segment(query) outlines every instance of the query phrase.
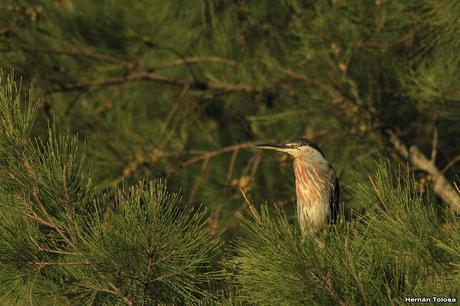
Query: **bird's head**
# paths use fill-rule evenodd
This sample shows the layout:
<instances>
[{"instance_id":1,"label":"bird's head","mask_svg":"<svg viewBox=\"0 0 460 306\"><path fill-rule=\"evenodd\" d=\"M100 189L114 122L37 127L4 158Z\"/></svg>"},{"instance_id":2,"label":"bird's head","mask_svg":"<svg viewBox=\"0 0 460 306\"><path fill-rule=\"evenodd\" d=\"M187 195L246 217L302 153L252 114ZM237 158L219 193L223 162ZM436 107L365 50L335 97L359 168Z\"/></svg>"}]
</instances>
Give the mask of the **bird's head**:
<instances>
[{"instance_id":1,"label":"bird's head","mask_svg":"<svg viewBox=\"0 0 460 306\"><path fill-rule=\"evenodd\" d=\"M287 153L296 158L300 157L304 158L308 160L324 160L324 154L316 144L309 140L305 138L296 138L283 142L268 144L259 144L254 146L255 148L273 150L282 152Z\"/></svg>"}]
</instances>

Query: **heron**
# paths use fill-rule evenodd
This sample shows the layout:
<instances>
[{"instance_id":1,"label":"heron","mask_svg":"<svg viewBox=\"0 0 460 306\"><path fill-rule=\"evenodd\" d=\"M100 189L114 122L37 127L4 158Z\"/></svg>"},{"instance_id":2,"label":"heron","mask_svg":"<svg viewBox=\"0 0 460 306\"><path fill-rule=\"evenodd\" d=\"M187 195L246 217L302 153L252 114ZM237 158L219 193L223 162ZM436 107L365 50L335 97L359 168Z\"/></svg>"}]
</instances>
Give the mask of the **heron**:
<instances>
[{"instance_id":1,"label":"heron","mask_svg":"<svg viewBox=\"0 0 460 306\"><path fill-rule=\"evenodd\" d=\"M326 159L323 153L317 145L308 139L302 137L279 143L265 144L257 144L254 148L274 150L286 153L293 157L293 165L295 176L295 182L297 202L297 215L298 221L302 235L309 231L315 232L324 228L330 223L335 223L338 214L339 194L339 186L338 179L333 168Z\"/></svg>"}]
</instances>

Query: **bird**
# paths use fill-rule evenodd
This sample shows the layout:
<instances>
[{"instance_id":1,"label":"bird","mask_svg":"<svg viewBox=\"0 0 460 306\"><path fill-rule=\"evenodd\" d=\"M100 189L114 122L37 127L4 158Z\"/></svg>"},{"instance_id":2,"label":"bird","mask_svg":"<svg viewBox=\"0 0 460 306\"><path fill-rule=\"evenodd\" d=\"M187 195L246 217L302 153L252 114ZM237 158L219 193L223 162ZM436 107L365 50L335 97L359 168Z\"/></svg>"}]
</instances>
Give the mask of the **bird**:
<instances>
[{"instance_id":1,"label":"bird","mask_svg":"<svg viewBox=\"0 0 460 306\"><path fill-rule=\"evenodd\" d=\"M254 146L255 148L273 150L287 153L293 157L293 165L295 177L295 183L297 203L297 218L302 236L309 232L316 232L327 227L331 223L335 223L338 215L339 197L339 183L335 171L331 165L326 159L320 148L313 142L306 138L301 137L278 143L264 144L258 144Z\"/></svg>"}]
</instances>

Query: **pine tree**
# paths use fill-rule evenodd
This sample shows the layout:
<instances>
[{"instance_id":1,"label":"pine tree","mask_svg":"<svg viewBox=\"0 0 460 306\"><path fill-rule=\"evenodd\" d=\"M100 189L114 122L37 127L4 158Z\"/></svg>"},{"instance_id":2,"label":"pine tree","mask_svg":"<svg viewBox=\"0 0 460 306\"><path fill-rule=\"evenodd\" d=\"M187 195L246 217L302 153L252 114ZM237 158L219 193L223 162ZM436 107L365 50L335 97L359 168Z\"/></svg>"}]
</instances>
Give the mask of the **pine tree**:
<instances>
[{"instance_id":1,"label":"pine tree","mask_svg":"<svg viewBox=\"0 0 460 306\"><path fill-rule=\"evenodd\" d=\"M374 305L405 304L405 297L458 297L460 287L457 280L459 275L458 236L460 220L451 209L440 213L438 206L424 198L417 190L414 178L411 174L393 171L390 163L381 162L376 173L356 191L360 203L369 203L371 208L363 215L358 215L352 222L343 222L325 233L301 236L298 226L289 223L284 213L280 211L272 217L267 206L263 205L260 212L252 208L252 216L244 221L251 234L251 239L241 239L235 248L237 255L230 262L229 269L236 271L236 283L240 285L241 299L249 304L262 305Z\"/></svg>"},{"instance_id":2,"label":"pine tree","mask_svg":"<svg viewBox=\"0 0 460 306\"><path fill-rule=\"evenodd\" d=\"M455 293L458 287L458 221L452 211L460 211L459 169L460 121L459 26L460 6L457 0L364 1L360 0L282 1L136 1L127 6L126 1L52 1L6 0L0 3L0 64L6 72L12 69L35 89L31 99L40 101L37 109L17 102L4 102L5 126L1 142L6 179L2 186L5 225L32 233L26 237L4 229L1 234L15 247L9 258L18 259L31 247L31 258L40 258L30 238L38 239L46 226L28 229L32 221L11 210L19 195L28 199L21 204L38 205L37 195L68 238L76 230L68 227L80 219L82 228L107 222L107 233L123 232L121 225L110 224L108 217L146 216L144 198L155 199L165 191L157 179L167 179L169 192L183 194L183 200L168 200L166 206L155 206L169 223L177 215L184 216L184 223L177 223L177 231L193 224L202 226L199 235L186 236L197 248L192 253L203 260L192 267L197 269L186 290L166 286L165 292L176 292L174 301L155 293L147 303L206 303L208 297L226 304L279 301L274 294L287 298L296 291L301 301L359 304L399 302L402 295ZM318 143L336 170L340 179L345 222L322 238L324 246L316 255L310 252L320 238L300 241L294 226L295 194L291 160L250 150L254 143L304 136ZM100 286L100 276L89 273L64 280L52 273L39 281L16 283L7 298L29 300L28 288L61 288L92 279ZM138 302L137 286L127 282L120 295ZM261 279L265 272L280 278L284 268L292 278L284 283ZM65 293L47 299L73 302L87 293ZM222 231L224 242L241 241L236 248L218 247L214 235ZM93 304L112 303L118 297L100 292ZM256 206L252 214L243 194L256 204L267 202L276 209ZM275 254L275 244L283 244L291 263ZM146 241L129 230L122 245L128 248L130 240ZM370 241L377 246L365 246L370 262L359 252L360 242ZM64 243L51 229L49 237L39 243ZM225 261L230 273L221 278L219 265ZM418 250L408 250L401 244L411 239ZM314 263L331 261L331 268L324 264L309 274ZM246 223L250 231L243 229L241 218L259 217ZM409 257L393 256L392 245ZM421 224L431 219L441 229L437 234L431 224ZM434 277L423 287L417 277ZM219 281L209 280L208 271L219 274ZM400 213L407 217L397 224L391 223ZM273 270L257 272L264 262ZM292 283L294 278L304 281L307 288ZM237 261L245 259L254 266L241 266ZM405 208L411 200L415 204L413 213ZM425 246L436 255L427 255L421 246ZM260 279L260 288L247 282ZM423 261L407 261L419 254ZM212 267L201 269L201 265L212 261ZM398 178L398 170L411 173ZM193 219L195 213L204 214L200 220ZM401 198L391 192L395 188L401 192ZM373 241L364 231L377 235ZM331 254L342 254L336 262ZM381 235L391 242L378 241ZM415 234L403 236L405 229ZM391 209L378 210L384 204Z\"/></svg>"},{"instance_id":3,"label":"pine tree","mask_svg":"<svg viewBox=\"0 0 460 306\"><path fill-rule=\"evenodd\" d=\"M0 76L0 203L0 296L6 299L5 303L48 305L106 304L151 305L163 303L190 304L213 298L208 288L218 276L218 272L212 272L210 265L219 243L217 237L209 232L206 213L202 210L181 209L179 196L166 191L164 182L141 182L131 187L122 187L113 195L103 191L91 179L90 168L84 157L82 148L76 137L60 136L52 126L49 130L48 140L30 139L28 135L34 123L36 107L31 100L24 104L20 88L15 85L11 76Z\"/></svg>"},{"instance_id":4,"label":"pine tree","mask_svg":"<svg viewBox=\"0 0 460 306\"><path fill-rule=\"evenodd\" d=\"M278 165L247 149L253 142L304 136L318 142L339 173L342 184L351 186L354 182L347 173L354 171L365 173L375 168L373 159L389 157L414 169L421 184L430 183L436 196L444 203L458 208L459 197L454 188L458 166L459 113L458 100L458 1L318 1L314 3L294 1L241 2L139 1L129 10L123 1L68 1L28 2L7 1L2 4L2 66L16 69L27 81L33 81L38 96L43 97L34 135L46 135L46 120L54 117L59 128L66 128L87 141L88 151L99 167L95 179L113 189L122 183L133 184L147 176L169 178L172 191L184 190L185 202L194 206L202 202L221 212L214 222L221 228L230 227L229 235L239 229L237 216L246 210L239 188L258 201L282 202L290 209L293 205L290 163L285 160ZM279 167L284 181L280 185L278 173Z\"/></svg>"}]
</instances>

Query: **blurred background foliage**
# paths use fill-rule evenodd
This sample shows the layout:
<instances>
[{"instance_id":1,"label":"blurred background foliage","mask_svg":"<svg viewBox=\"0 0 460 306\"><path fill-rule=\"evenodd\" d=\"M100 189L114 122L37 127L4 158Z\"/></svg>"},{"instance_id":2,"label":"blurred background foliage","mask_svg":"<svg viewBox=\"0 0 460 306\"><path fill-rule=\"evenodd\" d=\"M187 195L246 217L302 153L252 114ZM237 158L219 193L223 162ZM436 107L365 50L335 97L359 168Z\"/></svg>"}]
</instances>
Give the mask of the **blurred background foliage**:
<instances>
[{"instance_id":1,"label":"blurred background foliage","mask_svg":"<svg viewBox=\"0 0 460 306\"><path fill-rule=\"evenodd\" d=\"M214 214L206 221L212 234L223 231L223 240L249 235L241 226L240 216L249 214L248 205L242 196L241 189L253 203L266 202L285 211L289 222L293 220L295 205L294 179L290 159L286 156L253 151L250 147L254 143L304 136L318 143L338 174L341 186L341 202L348 217L353 211L365 214L373 209L372 201L362 199L362 189L356 187L375 173L379 164L374 161L388 158L413 172L415 189L423 194L429 203L443 204L437 192L430 192L429 186L437 177L411 162L411 157L395 144L393 134L408 149L415 145L452 185L458 184L460 133L460 3L454 0L365 1L361 0L301 1L210 1L143 1L73 1L69 0L49 1L3 0L0 5L0 65L4 71L15 70L15 76L25 84L33 84L32 99L40 104L31 136L47 140L49 121L60 131L74 135L86 144L86 155L91 161L94 185L115 197L118 187L136 185L141 179L166 178L169 190L183 193L182 206L191 208L203 205Z\"/></svg>"},{"instance_id":2,"label":"blurred background foliage","mask_svg":"<svg viewBox=\"0 0 460 306\"><path fill-rule=\"evenodd\" d=\"M203 203L220 212L216 225L227 228L237 226L233 217L245 209L239 189L243 189L257 202L266 201L292 208L294 202L292 173L289 158L269 154L262 159L260 153L246 149L251 142L305 136L319 143L338 173L343 187L342 200L348 207L361 208L347 188L353 184L352 172L367 173L372 169L376 158L396 154L382 139L375 139L367 127L356 123L346 113L366 117L366 110L372 107L378 114L382 124L394 127L408 144L417 144L425 153L430 151L434 129L438 131L437 162L441 168L455 158L458 153L460 126L458 48L460 44L458 21L460 7L456 1L279 1L257 2L235 1L136 1L128 7L124 1L2 1L0 64L7 69L15 69L25 82L34 84L34 94L42 102L34 134L41 135L48 119L54 119L60 127L86 140L100 182L112 189L123 182L131 184L148 175L167 178L173 191L182 189L189 205ZM360 103L344 111L332 103L325 85ZM453 165L445 173L453 180L458 166Z\"/></svg>"}]
</instances>

